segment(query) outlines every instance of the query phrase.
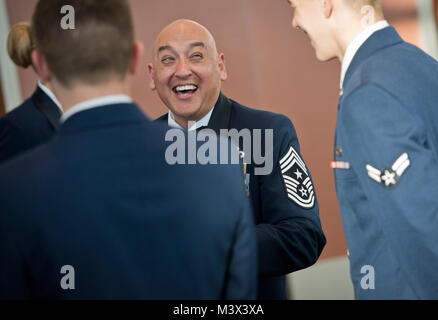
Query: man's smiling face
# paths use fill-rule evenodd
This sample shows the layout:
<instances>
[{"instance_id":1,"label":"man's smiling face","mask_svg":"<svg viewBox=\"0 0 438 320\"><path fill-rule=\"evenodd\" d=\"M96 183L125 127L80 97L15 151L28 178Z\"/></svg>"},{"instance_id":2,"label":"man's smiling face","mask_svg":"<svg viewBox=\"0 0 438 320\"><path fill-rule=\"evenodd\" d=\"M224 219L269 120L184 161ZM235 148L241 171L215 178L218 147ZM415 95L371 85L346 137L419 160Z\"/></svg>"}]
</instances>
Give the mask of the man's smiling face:
<instances>
[{"instance_id":1,"label":"man's smiling face","mask_svg":"<svg viewBox=\"0 0 438 320\"><path fill-rule=\"evenodd\" d=\"M205 28L194 22L186 20L179 20L166 27L160 34L155 42L153 63L148 66L151 79L150 88L158 92L161 99L172 112L177 122L197 121L207 114L216 103L221 89L221 82L227 79L223 54L218 54L214 40L210 33Z\"/></svg>"}]
</instances>

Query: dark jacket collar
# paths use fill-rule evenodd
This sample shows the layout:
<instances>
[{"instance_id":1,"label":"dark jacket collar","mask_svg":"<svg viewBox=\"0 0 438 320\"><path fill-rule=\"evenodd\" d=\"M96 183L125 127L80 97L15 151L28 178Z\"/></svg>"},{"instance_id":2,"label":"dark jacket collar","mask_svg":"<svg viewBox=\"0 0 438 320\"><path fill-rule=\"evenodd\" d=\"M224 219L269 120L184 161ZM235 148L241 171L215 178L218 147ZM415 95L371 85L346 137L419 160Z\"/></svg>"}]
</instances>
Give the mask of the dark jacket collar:
<instances>
[{"instance_id":1,"label":"dark jacket collar","mask_svg":"<svg viewBox=\"0 0 438 320\"><path fill-rule=\"evenodd\" d=\"M232 105L230 100L221 92L215 105L207 127L213 130L218 134L220 133L220 129L228 129L230 120L231 110ZM156 121L165 122L167 125L168 117L168 112L155 120Z\"/></svg>"},{"instance_id":2,"label":"dark jacket collar","mask_svg":"<svg viewBox=\"0 0 438 320\"><path fill-rule=\"evenodd\" d=\"M82 131L101 127L121 124L131 122L143 122L148 121L148 119L135 103L124 103L122 104L113 104L94 108L75 113L62 124L59 130L61 134L67 134L73 132Z\"/></svg>"},{"instance_id":3,"label":"dark jacket collar","mask_svg":"<svg viewBox=\"0 0 438 320\"><path fill-rule=\"evenodd\" d=\"M230 120L231 110L231 101L221 92L218 99L216 103L210 119L207 127L215 131L219 136L220 132L220 129L228 129Z\"/></svg>"},{"instance_id":4,"label":"dark jacket collar","mask_svg":"<svg viewBox=\"0 0 438 320\"><path fill-rule=\"evenodd\" d=\"M168 117L169 113L165 113L165 114L154 120L154 121L163 122L167 124L168 122Z\"/></svg>"},{"instance_id":5,"label":"dark jacket collar","mask_svg":"<svg viewBox=\"0 0 438 320\"><path fill-rule=\"evenodd\" d=\"M403 42L403 41L395 29L391 26L385 28L374 33L360 48L357 52L352 61L346 73L344 80L344 89L348 83L348 81L354 73L355 70L368 58L376 52L387 47Z\"/></svg>"},{"instance_id":6,"label":"dark jacket collar","mask_svg":"<svg viewBox=\"0 0 438 320\"><path fill-rule=\"evenodd\" d=\"M33 94L31 98L38 110L45 115L45 116L53 128L53 129L57 130L59 128L60 124L61 111L57 105L54 102L41 88L37 87L36 91Z\"/></svg>"}]
</instances>

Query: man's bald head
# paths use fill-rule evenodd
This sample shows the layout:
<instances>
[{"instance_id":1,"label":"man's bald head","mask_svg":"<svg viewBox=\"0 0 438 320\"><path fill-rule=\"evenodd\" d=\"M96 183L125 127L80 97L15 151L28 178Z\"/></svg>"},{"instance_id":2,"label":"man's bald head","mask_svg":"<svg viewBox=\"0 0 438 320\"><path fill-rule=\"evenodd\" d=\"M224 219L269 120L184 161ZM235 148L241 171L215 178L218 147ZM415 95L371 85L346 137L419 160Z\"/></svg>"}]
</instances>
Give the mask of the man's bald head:
<instances>
[{"instance_id":1,"label":"man's bald head","mask_svg":"<svg viewBox=\"0 0 438 320\"><path fill-rule=\"evenodd\" d=\"M197 36L199 39L203 39L211 48L215 52L217 53L217 49L215 40L211 33L207 28L195 21L187 19L179 19L169 24L163 28L156 38L154 43L153 50L154 54L156 54L161 45L170 39L176 39L180 38L183 39L187 37L187 35Z\"/></svg>"},{"instance_id":2,"label":"man's bald head","mask_svg":"<svg viewBox=\"0 0 438 320\"><path fill-rule=\"evenodd\" d=\"M227 79L225 67L224 55L218 53L215 41L209 30L195 21L181 19L173 22L165 27L159 34L154 42L152 63L148 65L149 71L151 77L150 88L157 91L161 99L172 112L177 122L187 128L187 121L198 121L213 108L219 96L221 89L221 82Z\"/></svg>"}]
</instances>

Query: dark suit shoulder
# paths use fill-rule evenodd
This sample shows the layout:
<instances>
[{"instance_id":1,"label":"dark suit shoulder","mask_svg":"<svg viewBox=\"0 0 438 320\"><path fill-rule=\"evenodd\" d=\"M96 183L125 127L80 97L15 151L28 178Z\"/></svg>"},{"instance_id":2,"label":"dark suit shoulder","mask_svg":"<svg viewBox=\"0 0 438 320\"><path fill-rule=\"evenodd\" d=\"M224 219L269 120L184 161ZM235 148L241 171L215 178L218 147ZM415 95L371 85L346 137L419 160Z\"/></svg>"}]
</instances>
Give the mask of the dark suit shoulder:
<instances>
[{"instance_id":1,"label":"dark suit shoulder","mask_svg":"<svg viewBox=\"0 0 438 320\"><path fill-rule=\"evenodd\" d=\"M25 100L22 104L6 114L1 118L3 125L7 123L16 127L21 128L25 127L29 120L36 117L37 118L42 114L36 109L34 104L31 98Z\"/></svg>"},{"instance_id":2,"label":"dark suit shoulder","mask_svg":"<svg viewBox=\"0 0 438 320\"><path fill-rule=\"evenodd\" d=\"M167 123L168 117L168 113L166 113L153 121L158 122L163 122Z\"/></svg>"},{"instance_id":3,"label":"dark suit shoulder","mask_svg":"<svg viewBox=\"0 0 438 320\"><path fill-rule=\"evenodd\" d=\"M291 120L285 115L268 111L250 108L230 99L232 106L232 110L231 121L234 123L239 123L239 127L250 128L248 129L254 128L263 129L270 128L277 129L275 128L288 127L293 126Z\"/></svg>"},{"instance_id":4,"label":"dark suit shoulder","mask_svg":"<svg viewBox=\"0 0 438 320\"><path fill-rule=\"evenodd\" d=\"M48 134L53 132L53 130L50 126L50 124L44 114L43 114L36 108L35 104L31 98L26 100L19 106L5 115L2 119L11 125L13 125L21 131L23 135L28 136L32 139L36 135L41 135L45 136Z\"/></svg>"},{"instance_id":5,"label":"dark suit shoulder","mask_svg":"<svg viewBox=\"0 0 438 320\"><path fill-rule=\"evenodd\" d=\"M13 157L48 140L53 135L54 130L46 117L37 108L32 98L29 98L20 105L0 119L0 162L4 161Z\"/></svg>"},{"instance_id":6,"label":"dark suit shoulder","mask_svg":"<svg viewBox=\"0 0 438 320\"><path fill-rule=\"evenodd\" d=\"M27 99L26 101L0 119L0 162L7 160L24 151L48 139L51 135L51 129L48 122L40 112L36 108L31 99Z\"/></svg>"},{"instance_id":7,"label":"dark suit shoulder","mask_svg":"<svg viewBox=\"0 0 438 320\"><path fill-rule=\"evenodd\" d=\"M427 54L414 45L405 42L401 42L390 46L385 47L377 51L365 59L356 70L352 73L351 82L345 85L344 92L344 98L350 94L360 86L371 85L384 88L396 96L407 94L415 95L423 89L426 89L425 85L429 83L435 83L436 75L438 71L438 62ZM420 82L418 79L424 79ZM430 91L428 87L426 91Z\"/></svg>"},{"instance_id":8,"label":"dark suit shoulder","mask_svg":"<svg viewBox=\"0 0 438 320\"><path fill-rule=\"evenodd\" d=\"M250 108L242 105L235 101L230 99L232 106L230 124L230 128L235 128L238 130L246 129L253 130L257 129L266 130L273 130L273 142L274 160L277 161L280 156L286 153L290 145L294 146L295 150L299 152L300 148L296 131L292 121L285 115L267 111Z\"/></svg>"}]
</instances>

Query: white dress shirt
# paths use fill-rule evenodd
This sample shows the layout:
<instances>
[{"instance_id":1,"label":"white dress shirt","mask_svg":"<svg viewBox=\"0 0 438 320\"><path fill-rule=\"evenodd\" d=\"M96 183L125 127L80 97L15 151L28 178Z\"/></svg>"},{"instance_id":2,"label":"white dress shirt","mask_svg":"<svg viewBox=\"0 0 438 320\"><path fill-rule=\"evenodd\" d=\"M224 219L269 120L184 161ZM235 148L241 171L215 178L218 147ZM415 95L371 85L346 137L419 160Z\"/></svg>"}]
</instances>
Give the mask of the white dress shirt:
<instances>
[{"instance_id":1,"label":"white dress shirt","mask_svg":"<svg viewBox=\"0 0 438 320\"><path fill-rule=\"evenodd\" d=\"M209 121L211 117L214 107L205 115L205 116L198 121L196 121L195 125L193 125L187 130L190 131L195 130L201 127L208 126ZM184 128L175 121L173 113L169 110L168 117L168 124L170 127L184 129Z\"/></svg>"},{"instance_id":2,"label":"white dress shirt","mask_svg":"<svg viewBox=\"0 0 438 320\"><path fill-rule=\"evenodd\" d=\"M386 20L382 20L370 26L365 29L358 35L355 38L348 46L343 59L341 70L340 87L342 91L344 79L347 71L353 59L357 52L360 48L366 41L370 37L376 32L389 26L388 22Z\"/></svg>"},{"instance_id":3,"label":"white dress shirt","mask_svg":"<svg viewBox=\"0 0 438 320\"><path fill-rule=\"evenodd\" d=\"M85 101L75 105L64 113L61 118L61 123L65 122L68 118L77 113L94 108L98 107L102 107L107 105L127 103L132 103L132 99L126 95L109 95Z\"/></svg>"},{"instance_id":4,"label":"white dress shirt","mask_svg":"<svg viewBox=\"0 0 438 320\"><path fill-rule=\"evenodd\" d=\"M38 86L42 91L46 93L46 94L57 106L61 111L61 114L63 110L61 105L59 101L58 101L56 97L51 90L44 85L41 81L38 81Z\"/></svg>"}]
</instances>

